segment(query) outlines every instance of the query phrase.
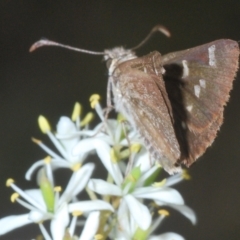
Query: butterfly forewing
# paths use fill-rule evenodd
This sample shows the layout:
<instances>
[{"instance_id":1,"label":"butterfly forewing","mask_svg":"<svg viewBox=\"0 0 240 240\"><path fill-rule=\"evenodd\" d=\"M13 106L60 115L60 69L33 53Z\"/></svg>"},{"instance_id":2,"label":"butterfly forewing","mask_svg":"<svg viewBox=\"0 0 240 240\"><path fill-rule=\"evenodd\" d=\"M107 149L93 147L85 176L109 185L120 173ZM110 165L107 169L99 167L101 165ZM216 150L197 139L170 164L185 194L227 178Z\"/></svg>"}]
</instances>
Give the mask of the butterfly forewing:
<instances>
[{"instance_id":1,"label":"butterfly forewing","mask_svg":"<svg viewBox=\"0 0 240 240\"><path fill-rule=\"evenodd\" d=\"M144 57L130 60L119 65L115 71L112 77L113 84L117 87L118 94L114 92L115 101L115 105L118 111L124 113L127 118L140 134L142 136L146 146L153 157L160 161L160 162L167 171L172 172L177 171L174 165L181 154L178 142L175 136L175 131L173 127L173 122L170 103L167 97L168 96L165 88L161 73L162 73L161 57L159 53L152 53ZM163 83L160 89L156 82L157 82ZM120 92L120 99L118 97Z\"/></svg>"}]
</instances>

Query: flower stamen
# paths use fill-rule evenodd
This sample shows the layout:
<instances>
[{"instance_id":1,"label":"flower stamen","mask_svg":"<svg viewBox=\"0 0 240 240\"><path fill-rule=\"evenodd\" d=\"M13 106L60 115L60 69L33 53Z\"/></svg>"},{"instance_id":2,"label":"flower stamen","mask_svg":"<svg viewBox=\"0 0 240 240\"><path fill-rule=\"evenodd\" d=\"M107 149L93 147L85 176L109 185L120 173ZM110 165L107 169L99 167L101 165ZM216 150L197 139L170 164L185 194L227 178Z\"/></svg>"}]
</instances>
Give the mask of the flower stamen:
<instances>
[{"instance_id":1,"label":"flower stamen","mask_svg":"<svg viewBox=\"0 0 240 240\"><path fill-rule=\"evenodd\" d=\"M183 179L188 180L192 179L191 178L191 177L187 170L185 169L183 169L182 174Z\"/></svg>"},{"instance_id":2,"label":"flower stamen","mask_svg":"<svg viewBox=\"0 0 240 240\"><path fill-rule=\"evenodd\" d=\"M75 172L79 170L81 168L82 164L81 163L77 163L75 164L71 167L71 168L73 172Z\"/></svg>"},{"instance_id":3,"label":"flower stamen","mask_svg":"<svg viewBox=\"0 0 240 240\"><path fill-rule=\"evenodd\" d=\"M91 95L89 100L90 102L91 107L94 109L99 102L100 100L100 95L96 94L92 94L94 95Z\"/></svg>"},{"instance_id":4,"label":"flower stamen","mask_svg":"<svg viewBox=\"0 0 240 240\"><path fill-rule=\"evenodd\" d=\"M15 193L12 194L10 198L11 202L14 203L15 202L18 197L19 199L19 194L15 192Z\"/></svg>"},{"instance_id":5,"label":"flower stamen","mask_svg":"<svg viewBox=\"0 0 240 240\"><path fill-rule=\"evenodd\" d=\"M167 178L163 179L162 181L153 183L152 186L155 187L163 187L165 185L167 180L165 179Z\"/></svg>"},{"instance_id":6,"label":"flower stamen","mask_svg":"<svg viewBox=\"0 0 240 240\"><path fill-rule=\"evenodd\" d=\"M42 141L37 139L33 137L32 136L31 140L38 145L42 143Z\"/></svg>"},{"instance_id":7,"label":"flower stamen","mask_svg":"<svg viewBox=\"0 0 240 240\"><path fill-rule=\"evenodd\" d=\"M81 211L73 211L72 214L73 217L77 217L83 215L83 212Z\"/></svg>"},{"instance_id":8,"label":"flower stamen","mask_svg":"<svg viewBox=\"0 0 240 240\"><path fill-rule=\"evenodd\" d=\"M96 234L94 237L95 240L99 240L103 239L103 235L101 234Z\"/></svg>"},{"instance_id":9,"label":"flower stamen","mask_svg":"<svg viewBox=\"0 0 240 240\"><path fill-rule=\"evenodd\" d=\"M168 210L162 209L158 211L158 214L164 216L168 216L171 214L167 211Z\"/></svg>"},{"instance_id":10,"label":"flower stamen","mask_svg":"<svg viewBox=\"0 0 240 240\"><path fill-rule=\"evenodd\" d=\"M71 121L75 121L73 122L77 121L77 119L81 116L82 108L81 104L78 102L76 102L74 106L74 107L71 119L73 120Z\"/></svg>"},{"instance_id":11,"label":"flower stamen","mask_svg":"<svg viewBox=\"0 0 240 240\"><path fill-rule=\"evenodd\" d=\"M47 156L47 157L43 159L44 163L46 164L50 164L52 158L49 156Z\"/></svg>"},{"instance_id":12,"label":"flower stamen","mask_svg":"<svg viewBox=\"0 0 240 240\"><path fill-rule=\"evenodd\" d=\"M61 192L62 190L61 186L58 186L54 187L54 192Z\"/></svg>"},{"instance_id":13,"label":"flower stamen","mask_svg":"<svg viewBox=\"0 0 240 240\"><path fill-rule=\"evenodd\" d=\"M89 124L94 118L94 114L92 112L88 112L90 113L87 113L83 120L81 121L80 126L83 127Z\"/></svg>"},{"instance_id":14,"label":"flower stamen","mask_svg":"<svg viewBox=\"0 0 240 240\"><path fill-rule=\"evenodd\" d=\"M44 116L40 115L38 119L38 123L41 131L45 134L50 131L51 131L51 129L50 125L48 121Z\"/></svg>"},{"instance_id":15,"label":"flower stamen","mask_svg":"<svg viewBox=\"0 0 240 240\"><path fill-rule=\"evenodd\" d=\"M9 178L6 182L6 186L8 187L12 186L10 185L13 184L15 181L11 178Z\"/></svg>"}]
</instances>

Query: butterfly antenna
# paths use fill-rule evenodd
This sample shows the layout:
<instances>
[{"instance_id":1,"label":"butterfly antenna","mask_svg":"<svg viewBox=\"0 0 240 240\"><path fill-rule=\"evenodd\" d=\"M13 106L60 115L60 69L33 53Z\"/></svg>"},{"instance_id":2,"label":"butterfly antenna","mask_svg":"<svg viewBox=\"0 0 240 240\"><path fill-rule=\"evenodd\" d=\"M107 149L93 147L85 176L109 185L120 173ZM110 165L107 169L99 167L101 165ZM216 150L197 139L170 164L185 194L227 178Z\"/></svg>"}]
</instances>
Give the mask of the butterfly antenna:
<instances>
[{"instance_id":1,"label":"butterfly antenna","mask_svg":"<svg viewBox=\"0 0 240 240\"><path fill-rule=\"evenodd\" d=\"M165 36L170 37L171 35L170 31L165 27L162 25L156 25L143 40L136 46L130 49L131 50L135 50L141 47L152 37L155 32L160 32L164 34Z\"/></svg>"},{"instance_id":2,"label":"butterfly antenna","mask_svg":"<svg viewBox=\"0 0 240 240\"><path fill-rule=\"evenodd\" d=\"M104 52L97 52L83 49L77 48L67 45L59 43L46 39L43 39L36 42L30 47L29 51L32 52L41 47L46 46L55 46L71 50L84 53L95 55L104 55Z\"/></svg>"}]
</instances>

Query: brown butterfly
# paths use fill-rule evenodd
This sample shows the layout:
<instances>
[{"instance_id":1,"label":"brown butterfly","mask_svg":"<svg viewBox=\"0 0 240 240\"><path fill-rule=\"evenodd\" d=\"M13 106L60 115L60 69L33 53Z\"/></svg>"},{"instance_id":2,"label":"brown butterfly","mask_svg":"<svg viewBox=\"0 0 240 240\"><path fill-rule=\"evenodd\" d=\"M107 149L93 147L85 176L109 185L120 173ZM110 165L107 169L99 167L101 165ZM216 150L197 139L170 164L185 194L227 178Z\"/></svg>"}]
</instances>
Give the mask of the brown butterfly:
<instances>
[{"instance_id":1,"label":"brown butterfly","mask_svg":"<svg viewBox=\"0 0 240 240\"><path fill-rule=\"evenodd\" d=\"M121 47L117 47L103 52L94 52L75 48L46 40L40 40L31 47L30 52L41 46L51 45L63 47L92 54L104 55L109 70L108 91L108 105L111 105L111 93L112 91L115 109L123 114L134 128L137 130L143 139L146 147L154 159L158 161L167 172L172 173L177 172L181 170L180 164L190 165L205 152L206 148L212 144L223 121L223 112L224 106L229 98L229 93L238 68L239 48L237 41L226 39L218 40L186 50L175 52L162 56L159 52L155 51L143 57L137 57L133 51L139 47L147 41L153 32L161 31L168 35L167 30L161 26L154 27L148 36L137 47L130 49L125 49Z\"/></svg>"}]
</instances>

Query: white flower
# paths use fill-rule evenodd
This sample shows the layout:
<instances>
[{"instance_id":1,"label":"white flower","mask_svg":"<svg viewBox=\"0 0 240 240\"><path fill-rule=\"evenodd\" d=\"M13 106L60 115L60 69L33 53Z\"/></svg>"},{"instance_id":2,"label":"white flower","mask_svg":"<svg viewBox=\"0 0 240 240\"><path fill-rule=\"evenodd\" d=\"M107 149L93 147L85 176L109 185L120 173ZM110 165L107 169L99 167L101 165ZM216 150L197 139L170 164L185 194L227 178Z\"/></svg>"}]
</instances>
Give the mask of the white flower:
<instances>
[{"instance_id":1,"label":"white flower","mask_svg":"<svg viewBox=\"0 0 240 240\"><path fill-rule=\"evenodd\" d=\"M124 184L124 180L122 172L117 164L111 161L110 150L111 150L109 145L100 139L93 139L92 143L97 153L107 170L114 180L115 184L99 179L91 179L89 182L88 187L99 194L104 195L117 196L121 198L120 204L118 210L118 221L122 225L118 228L124 230L131 228L131 225L133 225L132 229L136 229L138 227L144 230L148 229L152 221L151 213L147 207L143 203L143 199L149 199L161 206L166 205L170 206L179 211L192 221L194 223L197 221L194 213L191 209L184 205L184 201L179 192L172 188L169 187L183 179L180 174L169 178L162 186L150 186L144 187L144 183L153 172L157 170L157 166L152 167L149 171L145 172L134 184L135 188L131 191L131 184ZM120 220L125 218L122 216L127 216L133 224L126 224L125 221ZM77 153L78 151L78 145L72 152ZM132 235L134 233L130 231Z\"/></svg>"},{"instance_id":2,"label":"white flower","mask_svg":"<svg viewBox=\"0 0 240 240\"><path fill-rule=\"evenodd\" d=\"M57 149L61 155L60 155L52 150L39 140L33 138L32 140L42 148L51 158L51 166L53 170L57 168L69 168L74 170L81 165L86 158L88 154L88 149L82 149L81 154L77 156L72 154L72 150L77 143L85 138L89 136L93 136L96 132L92 130L88 130L88 124L92 121L93 117L93 113L88 113L81 122L80 115L80 104L76 102L73 113L72 120L68 117L62 116L57 124L55 134L52 133L50 125L45 117L39 116L38 120L41 131L48 136ZM46 159L41 159L33 164L26 174L26 179L30 179L33 172L38 168L44 165Z\"/></svg>"},{"instance_id":3,"label":"white flower","mask_svg":"<svg viewBox=\"0 0 240 240\"><path fill-rule=\"evenodd\" d=\"M56 133L51 132L50 126L45 118L40 115L39 122L41 130L48 135L60 154L54 152L39 140L33 139L49 156L33 164L27 172L25 177L30 181L34 172L39 168L37 178L40 189L34 189L23 191L11 181L7 182L15 191L12 197L12 201L16 201L29 210L27 214L10 216L0 219L0 236L16 228L32 223L38 223L43 236L47 240L61 240L67 236L72 239L89 240L107 237L118 240L129 240L133 239L144 240L185 240L182 236L172 232L154 235L155 231L169 213L161 207L168 206L180 212L194 224L196 223L196 217L192 209L186 206L180 193L172 187L188 176L185 172L171 176L159 182L154 182L161 169L150 157L137 132L129 126L117 120L107 118L99 103L99 96L95 94L90 99L91 105L96 111L102 122L96 126L93 130L89 130L88 124L93 116L90 112L82 121L80 117L80 105L76 103L72 118L61 117L56 128ZM107 180L91 178L95 164L89 163L82 166L83 162L92 153L96 153L108 172ZM61 188L55 185L54 170L58 168L73 169L73 173L64 191L60 194ZM92 200L78 201L76 196L88 185L87 193ZM48 220L50 225L50 234L43 224ZM98 200L95 192L103 196L104 200ZM85 215L86 220L79 222L79 216ZM81 234L76 232L79 225L83 227ZM128 165L124 160L128 158Z\"/></svg>"},{"instance_id":4,"label":"white flower","mask_svg":"<svg viewBox=\"0 0 240 240\"><path fill-rule=\"evenodd\" d=\"M44 227L41 223L42 221L51 220L50 224L51 234L54 240L62 239L65 233L65 228L69 225L70 221L69 213L73 214L77 212L86 213L101 210L108 210L113 211L112 206L104 201L98 200L71 202L75 197L78 194L82 191L89 179L94 169L94 164L88 163L78 170L79 171L74 172L65 190L59 198L59 192L56 192L53 201L49 199L49 189L47 189L47 201L42 191L38 189L34 189L23 191L14 184L13 181L9 181L9 185L17 192L18 196L13 199L31 211L27 214L15 216L11 216L0 219L0 235L4 234L14 229L30 223L39 223L42 233L45 234L46 239L52 239L46 235L46 231L44 231ZM94 215L96 220L96 214L91 216L91 220ZM50 189L52 183L50 180ZM45 181L43 185L47 185ZM51 202L55 203L52 206Z\"/></svg>"}]
</instances>

